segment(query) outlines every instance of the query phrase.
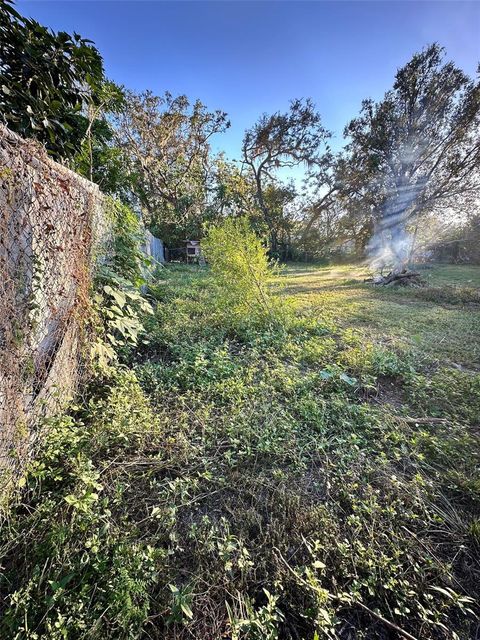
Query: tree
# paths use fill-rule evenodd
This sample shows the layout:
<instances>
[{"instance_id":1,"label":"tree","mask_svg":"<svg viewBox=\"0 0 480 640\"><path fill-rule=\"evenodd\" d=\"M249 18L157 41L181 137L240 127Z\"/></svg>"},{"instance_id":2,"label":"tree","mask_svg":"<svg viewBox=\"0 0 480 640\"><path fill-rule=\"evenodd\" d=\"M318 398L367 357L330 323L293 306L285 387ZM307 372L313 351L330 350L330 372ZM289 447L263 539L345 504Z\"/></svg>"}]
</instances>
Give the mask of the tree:
<instances>
[{"instance_id":1,"label":"tree","mask_svg":"<svg viewBox=\"0 0 480 640\"><path fill-rule=\"evenodd\" d=\"M252 128L246 131L242 146L243 163L250 168L255 182L257 203L269 230L271 252L276 253L278 249L278 210L275 206L279 197L270 197L279 179L275 174L278 169L295 167L301 164L311 167L318 163L320 147L330 135L321 124L321 119L312 102L308 100L293 100L287 113L264 114Z\"/></svg>"},{"instance_id":2,"label":"tree","mask_svg":"<svg viewBox=\"0 0 480 640\"><path fill-rule=\"evenodd\" d=\"M43 143L50 154L57 159L72 158L81 148L84 118L82 110L87 104L96 100L96 91L103 79L103 65L101 56L91 42L75 33L71 35L65 32L55 33L33 20L22 17L11 5L11 0L0 0L0 117L9 128L23 136L34 138Z\"/></svg>"},{"instance_id":3,"label":"tree","mask_svg":"<svg viewBox=\"0 0 480 640\"><path fill-rule=\"evenodd\" d=\"M229 216L236 217L247 216L250 220L254 220L258 215L258 209L255 196L255 184L250 173L238 166L235 162L227 161L223 154L219 154L214 160L212 164L214 173L212 198L210 208L215 209L219 217L224 217Z\"/></svg>"},{"instance_id":4,"label":"tree","mask_svg":"<svg viewBox=\"0 0 480 640\"><path fill-rule=\"evenodd\" d=\"M127 92L125 106L116 120L116 138L126 158L133 183L133 189L142 207L147 224L151 227L186 231L201 224L207 200L211 177L210 154L210 138L217 133L224 131L229 125L226 114L221 111L209 112L199 100L191 105L186 96L173 97L168 91L162 98L148 91L141 94Z\"/></svg>"},{"instance_id":5,"label":"tree","mask_svg":"<svg viewBox=\"0 0 480 640\"><path fill-rule=\"evenodd\" d=\"M347 147L350 180L355 186L355 192L368 198L374 213L376 229L370 244L372 256L383 261L393 260L396 270L402 270L409 258L415 233L409 234L409 227L421 224L421 216L437 207L463 209L479 192L480 134L480 84L469 78L451 62L443 63L444 51L438 44L433 44L413 57L396 75L394 86L379 103L364 100L360 116L347 125L345 134L352 139Z\"/></svg>"},{"instance_id":6,"label":"tree","mask_svg":"<svg viewBox=\"0 0 480 640\"><path fill-rule=\"evenodd\" d=\"M305 251L311 244L311 237L313 228L323 221L327 222L327 226L331 227L328 223L332 218L338 217L337 197L340 189L340 182L338 174L338 170L340 163L339 157L335 156L328 150L309 172L305 181L307 195L307 203L304 209L305 220L300 240L300 244ZM327 232L327 238L331 234ZM319 234L324 236L323 231Z\"/></svg>"},{"instance_id":7,"label":"tree","mask_svg":"<svg viewBox=\"0 0 480 640\"><path fill-rule=\"evenodd\" d=\"M82 141L80 151L73 159L72 168L79 173L97 184L104 193L112 195L124 202L131 202L131 181L121 149L115 143L115 137L111 122L112 116L119 113L124 106L125 98L123 88L108 80L104 80L97 90L95 101L89 101L84 111L84 117L81 126Z\"/></svg>"}]
</instances>

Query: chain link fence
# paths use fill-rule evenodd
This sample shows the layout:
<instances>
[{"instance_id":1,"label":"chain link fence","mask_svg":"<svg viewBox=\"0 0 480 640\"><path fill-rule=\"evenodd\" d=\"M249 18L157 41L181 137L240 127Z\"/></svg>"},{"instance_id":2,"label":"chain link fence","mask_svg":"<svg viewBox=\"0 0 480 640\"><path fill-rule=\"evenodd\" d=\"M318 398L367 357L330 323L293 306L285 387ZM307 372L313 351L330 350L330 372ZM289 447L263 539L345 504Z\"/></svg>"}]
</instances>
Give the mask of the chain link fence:
<instances>
[{"instance_id":1,"label":"chain link fence","mask_svg":"<svg viewBox=\"0 0 480 640\"><path fill-rule=\"evenodd\" d=\"M57 410L74 391L82 374L81 362L85 352L85 323L89 310L89 291L95 254L107 243L109 232L102 208L103 197L97 186L51 160L36 142L24 140L0 125L0 477L7 478L21 466L32 447L39 419Z\"/></svg>"}]
</instances>

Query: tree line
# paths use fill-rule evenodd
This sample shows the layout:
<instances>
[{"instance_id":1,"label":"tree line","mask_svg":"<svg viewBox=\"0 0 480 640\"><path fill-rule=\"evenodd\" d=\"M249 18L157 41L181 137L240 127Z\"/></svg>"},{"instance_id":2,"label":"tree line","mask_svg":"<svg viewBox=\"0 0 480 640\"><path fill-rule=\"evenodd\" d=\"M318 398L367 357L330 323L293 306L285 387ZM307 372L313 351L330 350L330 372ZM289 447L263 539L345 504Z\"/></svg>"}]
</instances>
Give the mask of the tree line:
<instances>
[{"instance_id":1,"label":"tree line","mask_svg":"<svg viewBox=\"0 0 480 640\"><path fill-rule=\"evenodd\" d=\"M231 125L226 112L210 110L200 101L168 93L134 92L107 79L101 55L92 42L76 34L55 32L19 14L10 0L0 0L0 117L10 129L41 142L52 157L97 183L105 191L141 213L145 224L170 247L180 246L186 238L200 238L205 223L231 216L248 216L253 227L267 236L271 255L284 259L316 259L345 254L361 257L368 255L380 265L389 261L399 265L410 259L414 250L443 243L443 251L467 233L470 244L476 233L479 238L480 77L471 78L446 58L443 48L435 42L416 54L395 75L393 85L380 101L364 100L359 113L344 129L345 147L335 154L330 147L331 133L323 126L321 115L311 99L293 99L286 111L263 115L245 132L237 163L211 150L211 138L222 134ZM304 179L301 184L282 178L289 169L302 166Z\"/></svg>"}]
</instances>

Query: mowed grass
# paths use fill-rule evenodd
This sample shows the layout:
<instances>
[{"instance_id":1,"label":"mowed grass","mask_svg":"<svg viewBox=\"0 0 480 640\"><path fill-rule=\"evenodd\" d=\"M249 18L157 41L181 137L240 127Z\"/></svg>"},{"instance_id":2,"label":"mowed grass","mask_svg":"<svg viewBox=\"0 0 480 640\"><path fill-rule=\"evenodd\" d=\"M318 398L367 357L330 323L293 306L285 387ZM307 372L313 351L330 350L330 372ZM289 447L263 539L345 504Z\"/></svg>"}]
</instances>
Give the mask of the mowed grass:
<instances>
[{"instance_id":1,"label":"mowed grass","mask_svg":"<svg viewBox=\"0 0 480 640\"><path fill-rule=\"evenodd\" d=\"M328 317L343 327L353 327L368 339L384 344L393 344L414 351L417 357L476 370L480 369L480 266L448 265L437 265L427 268L419 268L426 285L425 290L406 287L376 287L362 281L370 275L368 267L360 265L348 265L317 267L310 265L288 265L279 281L285 286L285 293L298 310L314 312L323 317ZM466 291L470 293L469 299L463 304L460 294ZM437 295L442 289L446 292L442 297Z\"/></svg>"}]
</instances>

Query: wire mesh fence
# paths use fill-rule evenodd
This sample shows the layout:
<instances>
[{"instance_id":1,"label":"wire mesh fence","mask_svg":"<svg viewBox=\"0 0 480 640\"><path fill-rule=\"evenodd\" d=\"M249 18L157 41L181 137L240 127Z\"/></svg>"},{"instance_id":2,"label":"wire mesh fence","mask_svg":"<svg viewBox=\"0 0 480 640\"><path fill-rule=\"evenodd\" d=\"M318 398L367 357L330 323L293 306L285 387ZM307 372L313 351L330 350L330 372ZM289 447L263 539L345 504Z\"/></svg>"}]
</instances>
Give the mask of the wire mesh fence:
<instances>
[{"instance_id":1,"label":"wire mesh fence","mask_svg":"<svg viewBox=\"0 0 480 640\"><path fill-rule=\"evenodd\" d=\"M24 140L0 125L0 477L10 477L12 472L21 467L31 448L36 435L36 426L41 417L55 411L73 392L82 374L82 353L84 349L85 320L89 307L89 290L95 253L108 241L108 225L102 214L102 195L97 186L51 160L35 142Z\"/></svg>"}]
</instances>

